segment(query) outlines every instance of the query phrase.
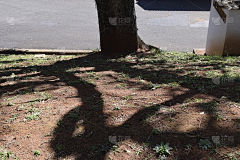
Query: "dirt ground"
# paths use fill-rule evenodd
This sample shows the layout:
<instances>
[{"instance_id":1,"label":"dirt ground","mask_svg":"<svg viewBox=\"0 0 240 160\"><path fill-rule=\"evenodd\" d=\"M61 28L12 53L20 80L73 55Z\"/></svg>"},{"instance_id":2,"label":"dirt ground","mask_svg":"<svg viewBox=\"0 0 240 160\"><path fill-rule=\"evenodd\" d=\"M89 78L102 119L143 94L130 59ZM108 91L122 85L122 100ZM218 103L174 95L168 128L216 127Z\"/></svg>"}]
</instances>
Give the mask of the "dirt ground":
<instances>
[{"instance_id":1,"label":"dirt ground","mask_svg":"<svg viewBox=\"0 0 240 160\"><path fill-rule=\"evenodd\" d=\"M70 159L87 160L98 159L122 160L143 159L181 159L185 160L226 159L240 159L240 82L238 78L240 60L238 57L224 58L171 53L148 53L132 54L117 58L107 58L97 53L73 56L61 56L51 55L40 57L32 55L0 55L0 103L0 159ZM208 74L219 74L212 79ZM229 78L233 70L236 74Z\"/></svg>"}]
</instances>

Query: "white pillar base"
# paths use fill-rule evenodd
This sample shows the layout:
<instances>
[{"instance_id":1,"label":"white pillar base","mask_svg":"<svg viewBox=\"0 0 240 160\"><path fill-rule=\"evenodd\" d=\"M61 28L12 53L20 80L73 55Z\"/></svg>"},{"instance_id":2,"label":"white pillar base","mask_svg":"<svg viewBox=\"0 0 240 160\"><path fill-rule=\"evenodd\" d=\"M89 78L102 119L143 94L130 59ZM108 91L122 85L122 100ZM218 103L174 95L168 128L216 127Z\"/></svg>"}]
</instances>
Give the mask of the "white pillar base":
<instances>
[{"instance_id":1,"label":"white pillar base","mask_svg":"<svg viewBox=\"0 0 240 160\"><path fill-rule=\"evenodd\" d=\"M214 3L212 3L210 15L210 19L208 33L206 49L206 54L209 55L240 55L240 10L230 10L230 11L224 8L220 9L222 7L218 7L218 10L215 8ZM214 2L214 0L211 1ZM222 9L222 14L221 12Z\"/></svg>"}]
</instances>

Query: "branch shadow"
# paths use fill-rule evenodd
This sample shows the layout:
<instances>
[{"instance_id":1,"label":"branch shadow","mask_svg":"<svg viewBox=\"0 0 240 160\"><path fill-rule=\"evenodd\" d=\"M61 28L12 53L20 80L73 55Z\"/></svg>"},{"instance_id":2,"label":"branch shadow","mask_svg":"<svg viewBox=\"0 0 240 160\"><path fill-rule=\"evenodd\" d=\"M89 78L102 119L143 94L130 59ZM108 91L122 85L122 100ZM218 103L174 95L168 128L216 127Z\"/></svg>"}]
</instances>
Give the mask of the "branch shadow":
<instances>
[{"instance_id":1,"label":"branch shadow","mask_svg":"<svg viewBox=\"0 0 240 160\"><path fill-rule=\"evenodd\" d=\"M157 142L168 142L171 138L175 136L182 139L187 139L186 133L182 133L170 131L162 124L164 132L161 137L151 134L154 128L145 120L150 116L156 115L161 105L169 106L184 102L188 98L194 96L200 92L193 87L199 85L199 84L193 84L191 89L190 85L185 85L191 90L183 95L174 96L171 100L140 110L121 125L117 126L107 126L106 121L110 115L105 114L102 112L104 105L100 104L97 110L95 110L88 107L92 105L88 100L91 95L91 101L97 102L104 101L101 94L95 89L95 85L90 84L88 87L73 86L79 90L79 96L83 100L83 105L79 107L78 114L79 112L79 119L85 127L85 133L76 137L73 136L74 129L78 128L78 123L73 124L69 117L72 112L76 112L76 110L72 110L62 118L62 121L67 123L68 128L60 127L56 128L55 133L55 137L51 143L56 152L56 157L63 157L67 155L75 155L77 159L105 159L108 152L112 149L115 144L111 143L110 138L115 136L130 137L133 141L141 144L149 142L153 145ZM150 72L147 70L130 69L134 64L123 62L112 62L107 67L118 73L123 73L130 74L129 76L133 78L140 72L142 75L146 75ZM213 125L216 120L210 117L207 127L203 130L213 130L220 133L233 135L237 138L238 134L233 131L225 130L220 130ZM177 77L181 80L185 79L189 79L193 81L200 80L200 84L203 82L207 82L212 81L206 78L199 79L192 77L180 77L175 73L168 72L164 70L164 74L161 71L156 73L160 75L170 75L173 77ZM78 59L78 63L86 62L86 59L96 59L95 54L84 58ZM191 158L196 159L202 158L207 156L207 153L197 154L195 155L191 155ZM174 145L179 146L184 146L179 140L175 139ZM55 147L60 145L64 143L65 149L59 150ZM143 76L144 79L150 81L156 81L151 77ZM95 72L102 71L96 64L95 67ZM189 134L197 134L197 132L201 132L201 130L193 131ZM186 155L179 153L180 158L185 158ZM88 90L91 94L86 94L83 90ZM158 82L165 83L165 80L160 81L158 76ZM72 80L75 76L69 75ZM129 70L125 70L122 68L128 68ZM212 135L211 131L208 136ZM217 97L221 97L214 93Z\"/></svg>"},{"instance_id":2,"label":"branch shadow","mask_svg":"<svg viewBox=\"0 0 240 160\"><path fill-rule=\"evenodd\" d=\"M58 77L60 82L63 82L77 89L79 99L81 97L82 105L71 110L62 117L61 121L54 131L54 137L51 142L51 147L55 152L55 158L73 156L77 159L106 159L106 156L116 143L111 141L111 137L116 136L130 137L131 140L141 144L150 142L153 146L162 141L167 142L171 139L175 146L181 146L183 151L186 144L181 144L183 138L185 139L187 144L189 138L186 133L177 132L169 130L165 124L160 124L163 132L161 136L152 134L154 128L146 119L159 113L158 112L161 108L161 106L165 106L169 107L173 105L184 103L186 99L199 93L198 86L210 86L211 79L200 77L180 76L176 73L161 69L158 71L154 71L154 73L160 76L149 76L153 71L149 71L149 67L141 70L133 68L136 63L118 62L107 61L104 56L97 53L70 60L61 61L49 66L36 66L37 70L43 75L47 77L52 76ZM175 96L173 95L172 99L166 101L146 108L139 108L138 112L128 118L123 124L116 126L109 126L105 124L110 115L103 112L104 102L103 95L96 89L96 85L84 82L78 77L74 75L76 73L67 73L66 70L71 68L73 64L78 67L95 67L94 72L106 71L110 69L115 72L129 74L129 77L133 78L140 74L141 74L143 79L155 83L168 83L178 81L183 81L198 82L190 85L182 83L181 85L189 90L183 94ZM212 130L206 135L211 136L213 132L221 133L238 137L239 132L216 128L214 125L216 119L210 118L206 128L193 131L187 134L196 134L200 132ZM200 154L193 151L187 159L200 159L206 157L208 153L204 152ZM211 88L213 89L207 93L220 99L222 95L218 93L216 88ZM74 133L80 126L84 126L84 132L80 134L76 135ZM186 159L186 156L180 149L179 154L179 158ZM71 84L66 78L80 82L78 83ZM32 86L36 86L41 84L41 82L31 83ZM7 89L12 91L18 88L12 86ZM230 95L230 100L235 101L236 99L232 98L236 93ZM160 64L166 64L163 60ZM77 115L74 119L72 115ZM199 138L195 138L196 143ZM169 76L172 79L169 81ZM142 90L147 89L143 87ZM58 70L56 73L56 67ZM1 96L3 93L1 90ZM157 122L161 123L161 120ZM27 85L23 83L22 85Z\"/></svg>"}]
</instances>

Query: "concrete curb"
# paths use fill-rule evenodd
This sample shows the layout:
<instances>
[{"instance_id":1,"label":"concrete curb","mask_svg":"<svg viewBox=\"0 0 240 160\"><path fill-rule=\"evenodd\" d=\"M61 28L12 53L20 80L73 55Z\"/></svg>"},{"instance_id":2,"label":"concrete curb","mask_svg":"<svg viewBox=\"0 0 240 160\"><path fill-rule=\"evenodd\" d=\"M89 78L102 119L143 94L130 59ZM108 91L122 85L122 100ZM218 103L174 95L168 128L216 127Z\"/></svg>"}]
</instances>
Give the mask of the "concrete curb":
<instances>
[{"instance_id":1,"label":"concrete curb","mask_svg":"<svg viewBox=\"0 0 240 160\"><path fill-rule=\"evenodd\" d=\"M91 50L63 50L47 49L1 49L0 47L0 54L39 54L54 55L52 54L57 55L73 55L84 54L93 53L93 51Z\"/></svg>"},{"instance_id":2,"label":"concrete curb","mask_svg":"<svg viewBox=\"0 0 240 160\"><path fill-rule=\"evenodd\" d=\"M206 49L204 48L194 48L193 51L194 54L201 55L206 55Z\"/></svg>"}]
</instances>

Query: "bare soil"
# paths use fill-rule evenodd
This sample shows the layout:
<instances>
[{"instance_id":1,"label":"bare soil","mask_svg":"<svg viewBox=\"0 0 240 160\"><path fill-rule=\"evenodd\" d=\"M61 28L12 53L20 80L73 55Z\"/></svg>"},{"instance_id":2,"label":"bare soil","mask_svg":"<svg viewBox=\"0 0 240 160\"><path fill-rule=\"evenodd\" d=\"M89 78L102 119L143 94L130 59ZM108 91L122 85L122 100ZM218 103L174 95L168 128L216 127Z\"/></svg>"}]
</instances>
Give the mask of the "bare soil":
<instances>
[{"instance_id":1,"label":"bare soil","mask_svg":"<svg viewBox=\"0 0 240 160\"><path fill-rule=\"evenodd\" d=\"M166 154L167 159L199 160L210 159L240 159L240 124L239 81L229 82L222 84L214 84L211 78L206 78L205 71L213 70L217 63L196 64L201 70L192 67L197 63L191 62L182 63L159 61L150 62L149 59L157 59L150 53L140 53L114 59L107 58L97 53L92 54L73 56L53 56L25 58L17 54L14 60L1 60L0 109L0 157L8 159L18 158L22 160L29 159L77 159L81 160L104 159L122 160L143 159L163 159L163 155L158 155L154 149L159 143L167 144L171 147L170 154ZM203 140L210 140L209 146L198 144ZM190 71L197 71L197 75L186 74ZM147 62L143 58L148 58Z\"/></svg>"}]
</instances>

